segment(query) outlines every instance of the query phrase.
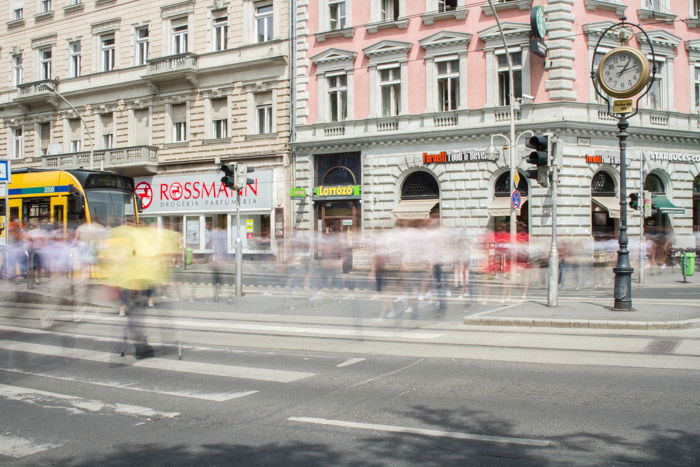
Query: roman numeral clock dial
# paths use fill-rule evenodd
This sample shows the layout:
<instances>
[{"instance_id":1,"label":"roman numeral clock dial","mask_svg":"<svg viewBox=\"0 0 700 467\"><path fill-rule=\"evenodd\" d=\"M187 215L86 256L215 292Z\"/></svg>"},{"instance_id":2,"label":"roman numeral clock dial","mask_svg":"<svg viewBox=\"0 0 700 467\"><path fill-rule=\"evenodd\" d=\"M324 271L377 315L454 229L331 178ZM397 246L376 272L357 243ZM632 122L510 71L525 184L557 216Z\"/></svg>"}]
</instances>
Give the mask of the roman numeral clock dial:
<instances>
[{"instance_id":1,"label":"roman numeral clock dial","mask_svg":"<svg viewBox=\"0 0 700 467\"><path fill-rule=\"evenodd\" d=\"M603 57L598 66L597 75L598 82L605 93L613 97L624 98L630 97L640 92L649 81L650 67L649 62L646 58L639 50L629 47L620 47L610 51Z\"/></svg>"}]
</instances>

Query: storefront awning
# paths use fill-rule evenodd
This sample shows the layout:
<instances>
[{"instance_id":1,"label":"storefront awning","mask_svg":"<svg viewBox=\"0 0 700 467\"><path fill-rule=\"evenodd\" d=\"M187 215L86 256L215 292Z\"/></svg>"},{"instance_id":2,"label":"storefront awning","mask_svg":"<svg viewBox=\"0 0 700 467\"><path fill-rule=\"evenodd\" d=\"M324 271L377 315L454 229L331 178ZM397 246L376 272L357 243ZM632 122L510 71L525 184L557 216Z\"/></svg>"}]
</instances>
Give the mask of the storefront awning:
<instances>
[{"instance_id":1,"label":"storefront awning","mask_svg":"<svg viewBox=\"0 0 700 467\"><path fill-rule=\"evenodd\" d=\"M683 213L686 211L684 209L679 207L674 204L664 195L653 195L652 200L652 208L659 210L663 213Z\"/></svg>"},{"instance_id":2,"label":"storefront awning","mask_svg":"<svg viewBox=\"0 0 700 467\"><path fill-rule=\"evenodd\" d=\"M592 201L599 206L607 210L610 218L620 218L620 202L618 197L606 196L593 196Z\"/></svg>"},{"instance_id":3,"label":"storefront awning","mask_svg":"<svg viewBox=\"0 0 700 467\"><path fill-rule=\"evenodd\" d=\"M427 219L431 211L439 201L438 199L424 199L420 200L401 200L397 206L393 210L392 215L393 219L410 220L423 219Z\"/></svg>"},{"instance_id":4,"label":"storefront awning","mask_svg":"<svg viewBox=\"0 0 700 467\"><path fill-rule=\"evenodd\" d=\"M492 201L491 205L488 211L490 216L493 217L510 216L511 210L511 202L510 197L506 196L499 197L494 197ZM521 197L521 208L527 200L527 197ZM516 211L516 215L520 215L520 207Z\"/></svg>"}]
</instances>

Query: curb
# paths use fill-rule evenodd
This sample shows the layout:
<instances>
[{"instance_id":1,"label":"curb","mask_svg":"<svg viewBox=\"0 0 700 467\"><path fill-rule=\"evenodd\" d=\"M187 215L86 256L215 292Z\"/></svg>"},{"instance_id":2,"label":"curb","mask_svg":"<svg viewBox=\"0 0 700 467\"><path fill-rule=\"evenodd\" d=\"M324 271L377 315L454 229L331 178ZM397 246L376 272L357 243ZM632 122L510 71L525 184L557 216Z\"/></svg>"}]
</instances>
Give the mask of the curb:
<instances>
[{"instance_id":1,"label":"curb","mask_svg":"<svg viewBox=\"0 0 700 467\"><path fill-rule=\"evenodd\" d=\"M575 320L532 318L517 318L503 317L499 318L489 317L477 317L475 318L465 317L464 321L464 325L483 326L525 327L560 328L616 329L643 330L674 330L700 328L700 319L683 320L675 321L620 321L598 320Z\"/></svg>"}]
</instances>

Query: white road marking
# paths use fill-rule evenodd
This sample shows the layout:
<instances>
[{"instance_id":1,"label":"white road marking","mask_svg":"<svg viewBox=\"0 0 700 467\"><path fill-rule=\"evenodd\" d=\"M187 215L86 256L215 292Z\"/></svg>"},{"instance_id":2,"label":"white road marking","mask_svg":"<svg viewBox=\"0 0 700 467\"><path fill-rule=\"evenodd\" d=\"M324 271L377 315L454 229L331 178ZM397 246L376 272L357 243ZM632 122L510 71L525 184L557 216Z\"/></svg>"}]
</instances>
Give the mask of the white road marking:
<instances>
[{"instance_id":1,"label":"white road marking","mask_svg":"<svg viewBox=\"0 0 700 467\"><path fill-rule=\"evenodd\" d=\"M347 360L335 366L338 367L344 367L352 365L360 362L365 361L365 358L354 358Z\"/></svg>"},{"instance_id":2,"label":"white road marking","mask_svg":"<svg viewBox=\"0 0 700 467\"><path fill-rule=\"evenodd\" d=\"M47 373L27 371L15 368L8 368L6 369L0 369L2 371L17 373L27 375L60 380L62 381L75 382L113 388L142 392L154 393L163 395L181 397L218 402L224 402L232 399L239 398L258 393L259 391L252 390L247 391L216 393L207 393L184 391L176 391L156 390L140 387L130 383L123 383L115 381L100 381L88 378L72 377L52 375Z\"/></svg>"},{"instance_id":3,"label":"white road marking","mask_svg":"<svg viewBox=\"0 0 700 467\"><path fill-rule=\"evenodd\" d=\"M106 363L116 363L123 362L135 367L159 370L198 374L274 382L288 383L313 376L313 373L302 372L216 364L155 358L136 360L108 352L103 352L33 343L0 341L0 350L16 351L58 357L62 357Z\"/></svg>"},{"instance_id":4,"label":"white road marking","mask_svg":"<svg viewBox=\"0 0 700 467\"><path fill-rule=\"evenodd\" d=\"M15 458L19 458L34 454L58 447L62 446L66 441L59 443L47 443L41 444L37 443L32 440L24 438L11 436L0 434L0 455L7 456Z\"/></svg>"},{"instance_id":5,"label":"white road marking","mask_svg":"<svg viewBox=\"0 0 700 467\"><path fill-rule=\"evenodd\" d=\"M179 416L179 412L161 412L151 408L127 404L115 403L110 403L93 399L87 399L81 397L21 387L0 384L0 396L10 400L25 402L47 408L58 408L76 414L82 414L90 412L111 412L124 415L152 418L173 418Z\"/></svg>"},{"instance_id":6,"label":"white road marking","mask_svg":"<svg viewBox=\"0 0 700 467\"><path fill-rule=\"evenodd\" d=\"M486 435L429 429L395 426L378 424L354 422L306 417L289 417L289 421L339 427L398 433L414 434L435 437L441 437L465 440L479 441L521 445L543 447L549 446L551 443L546 440Z\"/></svg>"},{"instance_id":7,"label":"white road marking","mask_svg":"<svg viewBox=\"0 0 700 467\"><path fill-rule=\"evenodd\" d=\"M166 324L190 330L195 329L209 329L235 331L241 331L306 335L324 335L344 337L358 337L420 339L424 340L440 338L443 334L417 331L404 331L364 329L360 330L343 328L325 328L310 326L296 326L265 324L252 324L238 323L220 320L193 319L171 319L166 321L157 318L145 317L140 322L145 326L155 326ZM124 318L105 315L97 315L84 319L84 321L96 321L125 323Z\"/></svg>"},{"instance_id":8,"label":"white road marking","mask_svg":"<svg viewBox=\"0 0 700 467\"><path fill-rule=\"evenodd\" d=\"M519 302L511 304L498 307L494 309L486 310L478 313L467 315L469 317L480 316L504 310L518 306L522 304L523 300L519 301Z\"/></svg>"},{"instance_id":9,"label":"white road marking","mask_svg":"<svg viewBox=\"0 0 700 467\"><path fill-rule=\"evenodd\" d=\"M374 377L364 381L359 382L350 386L349 389L374 381L378 379L398 373L415 365L424 360L421 358L403 367L393 371Z\"/></svg>"}]
</instances>

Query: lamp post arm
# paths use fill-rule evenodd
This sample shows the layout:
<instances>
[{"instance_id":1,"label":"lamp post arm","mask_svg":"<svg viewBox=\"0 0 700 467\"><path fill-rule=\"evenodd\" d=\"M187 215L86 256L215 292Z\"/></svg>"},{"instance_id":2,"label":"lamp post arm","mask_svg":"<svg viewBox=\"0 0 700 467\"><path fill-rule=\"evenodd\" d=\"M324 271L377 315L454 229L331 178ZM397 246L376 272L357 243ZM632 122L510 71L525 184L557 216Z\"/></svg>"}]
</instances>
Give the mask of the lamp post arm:
<instances>
[{"instance_id":1,"label":"lamp post arm","mask_svg":"<svg viewBox=\"0 0 700 467\"><path fill-rule=\"evenodd\" d=\"M60 93L56 89L49 85L45 83L41 85L50 92L57 96L67 105L73 110L81 121L90 140L90 159L91 169L94 169L94 156L93 158L94 150L94 139L87 124L87 123L81 113Z\"/></svg>"}]
</instances>

